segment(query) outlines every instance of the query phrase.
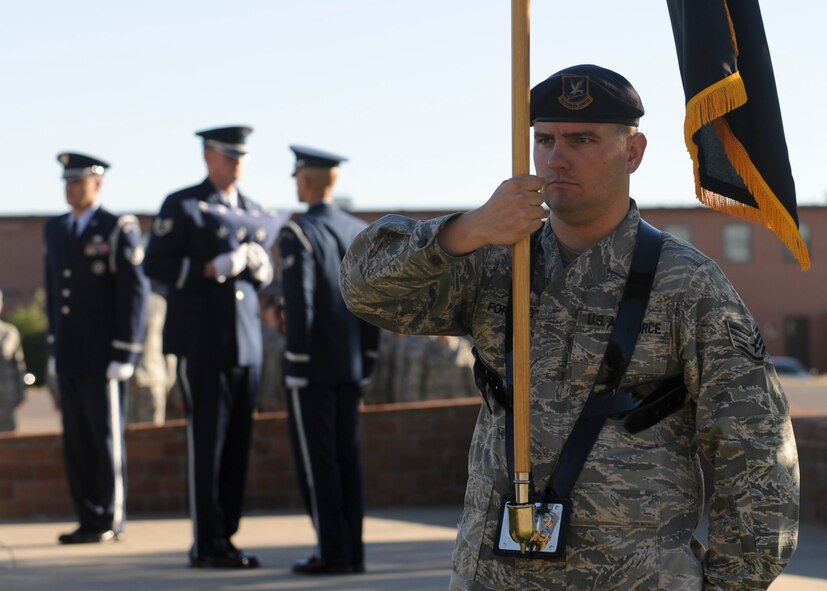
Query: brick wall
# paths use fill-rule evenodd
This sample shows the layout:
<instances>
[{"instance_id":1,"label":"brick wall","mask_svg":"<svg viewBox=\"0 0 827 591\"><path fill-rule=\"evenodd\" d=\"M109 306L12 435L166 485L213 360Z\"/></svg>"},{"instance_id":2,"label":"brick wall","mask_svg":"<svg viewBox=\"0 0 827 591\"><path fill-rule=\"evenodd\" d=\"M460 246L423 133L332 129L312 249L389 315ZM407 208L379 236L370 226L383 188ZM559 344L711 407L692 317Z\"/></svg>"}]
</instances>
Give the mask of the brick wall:
<instances>
[{"instance_id":1,"label":"brick wall","mask_svg":"<svg viewBox=\"0 0 827 591\"><path fill-rule=\"evenodd\" d=\"M372 507L387 506L461 505L467 474L467 451L480 403L478 398L466 399L366 406L362 411L361 430L367 505ZM72 518L73 510L70 503L63 465L61 438L58 434L27 436L0 435L0 519ZM127 514L133 516L151 514L181 514L186 512L186 433L184 420L173 420L161 427L131 424L126 431L127 459ZM287 431L286 413L276 412L259 415L255 423L245 505L246 510L266 510L301 507Z\"/></svg>"},{"instance_id":2,"label":"brick wall","mask_svg":"<svg viewBox=\"0 0 827 591\"><path fill-rule=\"evenodd\" d=\"M368 406L363 409L361 427L367 505L371 507L394 506L458 505L462 502L467 472L467 454L469 442L480 404L477 398ZM0 519L19 520L50 518L72 518L62 459L60 435L13 436L0 435ZM127 506L129 515L182 514L186 511L185 461L186 454L184 421L176 420L161 427L130 425L126 435L128 455ZM268 510L301 507L288 438L285 412L263 414L256 418L245 506L247 510ZM797 441L802 478L801 497L801 518L827 524L827 508L822 501L827 495L827 416L795 409L793 422Z\"/></svg>"}]
</instances>

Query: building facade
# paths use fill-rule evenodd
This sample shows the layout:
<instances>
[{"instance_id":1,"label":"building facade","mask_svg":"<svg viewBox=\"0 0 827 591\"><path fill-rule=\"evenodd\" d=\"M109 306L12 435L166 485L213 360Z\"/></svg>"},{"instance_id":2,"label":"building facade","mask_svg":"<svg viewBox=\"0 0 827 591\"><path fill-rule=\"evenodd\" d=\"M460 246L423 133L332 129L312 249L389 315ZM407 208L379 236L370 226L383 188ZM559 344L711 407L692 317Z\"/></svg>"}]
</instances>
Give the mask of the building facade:
<instances>
[{"instance_id":1,"label":"building facade","mask_svg":"<svg viewBox=\"0 0 827 591\"><path fill-rule=\"evenodd\" d=\"M642 208L643 217L656 226L692 243L716 261L723 269L759 323L762 335L771 354L795 357L806 367L823 372L827 371L827 255L827 215L827 206L803 206L798 209L801 231L808 246L812 265L809 271L803 272L777 237L767 229L703 207L681 208ZM31 301L35 290L42 287L44 277L42 243L43 227L49 216L8 216L0 218L0 286L5 295L5 316L11 315L14 309ZM369 223L388 213L401 213L420 220L447 213L438 211L420 211L398 212L363 211L354 213ZM151 226L152 216L144 214L138 216L145 231Z\"/></svg>"}]
</instances>

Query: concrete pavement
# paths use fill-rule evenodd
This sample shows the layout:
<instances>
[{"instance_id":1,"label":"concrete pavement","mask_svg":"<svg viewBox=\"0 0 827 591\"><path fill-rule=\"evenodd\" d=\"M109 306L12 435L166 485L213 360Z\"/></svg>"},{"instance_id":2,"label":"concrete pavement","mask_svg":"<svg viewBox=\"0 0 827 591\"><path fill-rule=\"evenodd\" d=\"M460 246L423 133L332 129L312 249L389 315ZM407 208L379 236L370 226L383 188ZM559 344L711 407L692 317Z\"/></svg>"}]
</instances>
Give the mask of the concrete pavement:
<instances>
[{"instance_id":1,"label":"concrete pavement","mask_svg":"<svg viewBox=\"0 0 827 591\"><path fill-rule=\"evenodd\" d=\"M450 556L455 532L453 526L459 518L459 509L405 510L374 512L365 523L367 574L325 577L299 577L290 572L291 562L309 557L313 550L314 538L310 521L305 515L287 514L260 515L244 518L234 541L238 546L259 555L263 568L245 571L187 569L187 550L191 542L191 525L187 519L138 519L128 522L126 541L97 545L60 546L55 542L58 533L72 530L73 523L0 524L0 588L4 591L92 591L108 589L165 591L214 590L299 590L310 591L324 589L357 590L412 590L445 589L450 575Z\"/></svg>"},{"instance_id":2,"label":"concrete pavement","mask_svg":"<svg viewBox=\"0 0 827 591\"><path fill-rule=\"evenodd\" d=\"M126 541L99 545L61 546L56 542L57 535L74 527L69 522L0 523L0 588L4 591L99 591L111 589L126 591L183 591L198 590L221 591L316 591L321 589L348 591L425 591L446 589L450 574L451 553L460 508L433 508L371 511L365 523L367 574L316 578L295 576L290 571L290 564L311 554L314 541L310 520L305 516L292 513L246 516L234 540L238 546L258 554L263 568L244 572L186 568L187 552L191 539L190 522L185 518L136 519L129 522ZM770 591L827 591L827 528L804 524L799 549L785 574L771 586Z\"/></svg>"},{"instance_id":3,"label":"concrete pavement","mask_svg":"<svg viewBox=\"0 0 827 591\"><path fill-rule=\"evenodd\" d=\"M308 517L291 512L246 516L234 540L238 546L256 553L262 561L262 568L247 572L187 569L187 550L191 542L191 527L188 518L132 519L127 526L128 539L116 544L64 547L56 543L57 534L73 530L73 522L0 523L0 591L60 591L137 590L280 591L284 590L313 591L325 589L348 591L397 590L445 590L450 576L451 554L460 507L434 509L412 508L370 511L364 527L367 546L367 574L314 578L293 576L289 565L312 554L314 538ZM784 574L770 587L770 591L827 591L827 527L803 522L797 552ZM33 390L18 413L20 433L59 431L59 419L46 392ZM827 382L823 378L800 381L781 380L792 404L814 414L827 414Z\"/></svg>"}]
</instances>

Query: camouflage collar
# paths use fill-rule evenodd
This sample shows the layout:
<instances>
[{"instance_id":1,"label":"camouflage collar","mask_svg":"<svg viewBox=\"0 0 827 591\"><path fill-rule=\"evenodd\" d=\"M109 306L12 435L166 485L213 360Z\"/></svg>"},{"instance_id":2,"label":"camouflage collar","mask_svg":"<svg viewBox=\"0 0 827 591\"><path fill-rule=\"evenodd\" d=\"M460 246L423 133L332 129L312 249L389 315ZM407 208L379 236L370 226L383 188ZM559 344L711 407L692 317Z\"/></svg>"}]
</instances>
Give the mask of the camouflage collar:
<instances>
[{"instance_id":1,"label":"camouflage collar","mask_svg":"<svg viewBox=\"0 0 827 591\"><path fill-rule=\"evenodd\" d=\"M613 233L606 237L585 253L576 259L565 271L565 284L578 284L583 288L602 285L610 275L625 277L628 273L640 216L635 201L631 200L629 211ZM558 277L563 269L563 264L559 251L557 241L549 223L545 225L541 238L541 244L545 262L547 278Z\"/></svg>"}]
</instances>

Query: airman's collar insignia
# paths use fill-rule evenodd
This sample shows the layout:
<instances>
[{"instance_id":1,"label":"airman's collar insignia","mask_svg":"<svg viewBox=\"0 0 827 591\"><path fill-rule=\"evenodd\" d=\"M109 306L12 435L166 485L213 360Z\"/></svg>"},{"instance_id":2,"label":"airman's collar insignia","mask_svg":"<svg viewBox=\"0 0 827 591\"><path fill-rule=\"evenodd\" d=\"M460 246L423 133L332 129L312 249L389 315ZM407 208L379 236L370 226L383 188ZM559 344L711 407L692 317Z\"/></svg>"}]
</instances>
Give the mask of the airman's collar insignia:
<instances>
[{"instance_id":1,"label":"airman's collar insignia","mask_svg":"<svg viewBox=\"0 0 827 591\"><path fill-rule=\"evenodd\" d=\"M594 100L590 93L588 76L576 75L562 75L562 91L558 99L561 105L571 110L580 110L590 105Z\"/></svg>"}]
</instances>

